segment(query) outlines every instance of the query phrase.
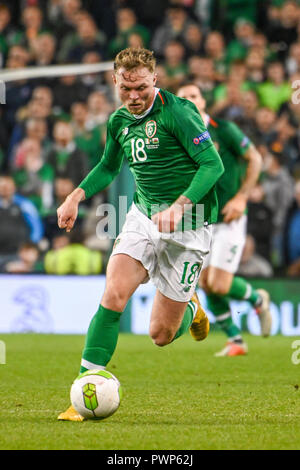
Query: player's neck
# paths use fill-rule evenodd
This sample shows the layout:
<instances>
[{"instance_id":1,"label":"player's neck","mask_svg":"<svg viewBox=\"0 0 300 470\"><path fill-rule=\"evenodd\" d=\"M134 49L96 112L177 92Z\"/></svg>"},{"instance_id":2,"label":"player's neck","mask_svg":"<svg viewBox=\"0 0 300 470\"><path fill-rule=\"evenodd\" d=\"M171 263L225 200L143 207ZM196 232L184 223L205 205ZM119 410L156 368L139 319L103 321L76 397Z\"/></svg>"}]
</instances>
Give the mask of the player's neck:
<instances>
[{"instance_id":1,"label":"player's neck","mask_svg":"<svg viewBox=\"0 0 300 470\"><path fill-rule=\"evenodd\" d=\"M155 99L160 89L155 87L153 93L153 95L151 103L149 107L143 113L139 115L133 114L133 115L136 119L140 119L144 118L147 114L149 114L154 104Z\"/></svg>"}]
</instances>

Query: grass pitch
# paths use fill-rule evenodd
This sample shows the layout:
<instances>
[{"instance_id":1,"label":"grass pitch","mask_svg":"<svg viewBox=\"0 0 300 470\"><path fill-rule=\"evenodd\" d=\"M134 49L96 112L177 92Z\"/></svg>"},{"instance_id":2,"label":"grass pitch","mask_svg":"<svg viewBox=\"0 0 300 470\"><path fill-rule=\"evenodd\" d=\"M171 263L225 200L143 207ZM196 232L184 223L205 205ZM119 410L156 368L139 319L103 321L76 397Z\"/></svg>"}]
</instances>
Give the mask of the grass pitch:
<instances>
[{"instance_id":1,"label":"grass pitch","mask_svg":"<svg viewBox=\"0 0 300 470\"><path fill-rule=\"evenodd\" d=\"M0 449L82 449L147 450L242 449L300 449L300 365L294 365L291 360L293 338L277 336L266 339L244 335L249 347L248 357L216 358L212 354L224 345L225 337L220 333L211 333L203 343L196 343L187 335L165 348L154 347L149 337L121 334L115 355L108 368L121 382L124 394L120 408L113 416L103 421L89 421L81 423L59 422L55 419L69 404L69 393L70 385L77 373L84 341L82 336L30 335L1 335L0 339L5 341L7 350L7 365L0 365Z\"/></svg>"}]
</instances>

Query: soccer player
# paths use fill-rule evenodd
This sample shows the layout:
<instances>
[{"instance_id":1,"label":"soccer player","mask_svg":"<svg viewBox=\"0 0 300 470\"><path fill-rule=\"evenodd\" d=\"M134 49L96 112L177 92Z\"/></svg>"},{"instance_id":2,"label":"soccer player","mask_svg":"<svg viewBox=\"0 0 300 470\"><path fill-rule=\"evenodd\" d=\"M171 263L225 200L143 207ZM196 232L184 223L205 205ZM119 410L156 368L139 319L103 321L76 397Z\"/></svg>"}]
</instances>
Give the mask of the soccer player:
<instances>
[{"instance_id":1,"label":"soccer player","mask_svg":"<svg viewBox=\"0 0 300 470\"><path fill-rule=\"evenodd\" d=\"M234 276L239 264L246 237L246 226L247 222L246 209L249 193L255 185L261 170L261 156L245 134L232 122L220 119L212 119L205 111L206 103L198 86L192 83L181 86L177 93L178 96L189 100L195 104L223 161L225 171L216 184L219 203L219 211L218 223L213 226L212 246L209 255L206 257L200 278L200 285L206 291L209 309L214 313L217 322L228 337L227 345L215 356L233 356L246 354L248 350L247 345L242 338L240 329L233 322L230 308L229 299L248 300L256 310L260 322L262 336L269 336L271 327L271 317L269 305L270 301L268 293L262 289L255 290L247 281L240 277Z\"/></svg>"},{"instance_id":2,"label":"soccer player","mask_svg":"<svg viewBox=\"0 0 300 470\"><path fill-rule=\"evenodd\" d=\"M154 343L159 346L167 345L189 329L195 340L203 340L208 334L209 322L194 293L204 258L208 253L211 240L211 225L217 221L218 210L215 183L224 171L222 162L195 106L191 103L156 87L155 60L153 53L145 49L128 48L120 52L115 58L113 79L123 106L111 115L108 124L106 145L102 159L58 209L58 226L70 232L76 219L79 203L107 187L120 171L123 159L127 159L136 183L134 202L128 213L121 233L116 240L107 268L105 290L98 310L90 323L82 356L80 373L90 369L103 369L111 359L118 340L120 317L129 299L139 285L150 278L157 288L152 309L149 333ZM84 419L71 406L59 419L77 421Z\"/></svg>"}]
</instances>

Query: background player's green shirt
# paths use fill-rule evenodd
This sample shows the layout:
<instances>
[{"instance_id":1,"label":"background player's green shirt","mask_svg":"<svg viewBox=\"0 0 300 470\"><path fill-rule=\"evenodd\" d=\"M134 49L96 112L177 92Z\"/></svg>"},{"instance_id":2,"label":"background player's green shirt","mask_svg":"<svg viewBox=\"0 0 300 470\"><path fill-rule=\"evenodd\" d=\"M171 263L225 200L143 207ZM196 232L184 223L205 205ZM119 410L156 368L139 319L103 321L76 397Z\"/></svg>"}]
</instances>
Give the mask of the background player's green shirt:
<instances>
[{"instance_id":1,"label":"background player's green shirt","mask_svg":"<svg viewBox=\"0 0 300 470\"><path fill-rule=\"evenodd\" d=\"M236 195L240 188L245 175L247 165L247 161L243 157L251 145L249 138L232 122L220 119L209 119L208 130L222 160L225 170L221 177L218 180L216 185L219 204L219 215L218 220L220 223L223 219L221 212L226 203Z\"/></svg>"},{"instance_id":2,"label":"background player's green shirt","mask_svg":"<svg viewBox=\"0 0 300 470\"><path fill-rule=\"evenodd\" d=\"M137 119L124 107L120 108L111 115L108 125L106 146L102 159L83 181L80 186L85 192L87 198L100 191L109 184L119 172L125 155L127 159L136 183L135 201L149 217L154 213L163 210L158 206L165 205L171 205L180 195L184 195L193 202L204 206L204 222L213 223L217 221L218 211L218 205L215 187L215 183L224 170L221 160L195 106L187 100L179 98L171 93L161 90L156 96L152 109L145 117Z\"/></svg>"}]
</instances>

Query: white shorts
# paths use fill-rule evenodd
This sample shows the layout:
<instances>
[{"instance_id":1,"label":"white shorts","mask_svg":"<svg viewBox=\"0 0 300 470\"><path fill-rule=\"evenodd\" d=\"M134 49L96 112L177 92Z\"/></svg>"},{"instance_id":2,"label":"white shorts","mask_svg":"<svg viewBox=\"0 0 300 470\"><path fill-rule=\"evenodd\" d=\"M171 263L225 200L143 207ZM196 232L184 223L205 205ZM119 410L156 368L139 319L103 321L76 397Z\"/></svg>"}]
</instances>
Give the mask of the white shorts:
<instances>
[{"instance_id":1,"label":"white shorts","mask_svg":"<svg viewBox=\"0 0 300 470\"><path fill-rule=\"evenodd\" d=\"M212 266L233 274L237 271L240 261L246 238L247 220L247 216L245 215L229 223L218 223L213 226L212 235L212 241L210 251L204 262L203 269Z\"/></svg>"},{"instance_id":2,"label":"white shorts","mask_svg":"<svg viewBox=\"0 0 300 470\"><path fill-rule=\"evenodd\" d=\"M211 241L211 226L206 226L198 229L181 232L165 233L159 232L156 225L133 204L127 215L122 231L117 238L114 245L112 256L118 254L126 254L142 263L148 273L148 278L146 282L150 279L162 294L173 300L181 302L186 302L190 300L197 285L204 258L208 254Z\"/></svg>"}]
</instances>

